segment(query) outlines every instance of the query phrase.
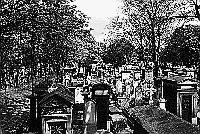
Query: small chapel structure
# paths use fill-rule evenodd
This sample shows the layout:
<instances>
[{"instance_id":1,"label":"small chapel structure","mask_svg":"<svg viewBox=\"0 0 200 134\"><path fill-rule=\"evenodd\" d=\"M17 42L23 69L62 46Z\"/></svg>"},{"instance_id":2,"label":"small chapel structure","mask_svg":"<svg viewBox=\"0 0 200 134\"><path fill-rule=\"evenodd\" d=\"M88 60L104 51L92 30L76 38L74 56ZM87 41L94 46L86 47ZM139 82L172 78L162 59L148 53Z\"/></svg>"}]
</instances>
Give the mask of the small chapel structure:
<instances>
[{"instance_id":1,"label":"small chapel structure","mask_svg":"<svg viewBox=\"0 0 200 134\"><path fill-rule=\"evenodd\" d=\"M34 94L33 94L29 97L31 102L30 107L30 131L33 132L37 132L43 134L53 134L51 133L60 134L71 134L72 132L72 127L71 129L72 123L72 107L74 103L75 99L74 98L74 93L64 86L60 84L53 84L50 89L46 84L42 83L41 83L34 87Z\"/></svg>"}]
</instances>

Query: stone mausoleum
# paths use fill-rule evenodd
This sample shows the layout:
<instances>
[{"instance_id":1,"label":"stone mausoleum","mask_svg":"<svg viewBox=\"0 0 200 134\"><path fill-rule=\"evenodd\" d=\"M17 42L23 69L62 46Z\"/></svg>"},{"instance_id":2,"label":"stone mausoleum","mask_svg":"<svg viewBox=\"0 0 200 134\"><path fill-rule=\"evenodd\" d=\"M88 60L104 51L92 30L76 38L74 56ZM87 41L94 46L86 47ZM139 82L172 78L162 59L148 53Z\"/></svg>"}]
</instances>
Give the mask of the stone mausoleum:
<instances>
[{"instance_id":1,"label":"stone mausoleum","mask_svg":"<svg viewBox=\"0 0 200 134\"><path fill-rule=\"evenodd\" d=\"M59 84L54 84L49 88L44 84L40 84L35 87L34 91L36 91L30 97L31 102L30 119L30 131L33 132L38 132L42 134L71 134L72 132L72 107L74 103L74 93L64 86Z\"/></svg>"}]
</instances>

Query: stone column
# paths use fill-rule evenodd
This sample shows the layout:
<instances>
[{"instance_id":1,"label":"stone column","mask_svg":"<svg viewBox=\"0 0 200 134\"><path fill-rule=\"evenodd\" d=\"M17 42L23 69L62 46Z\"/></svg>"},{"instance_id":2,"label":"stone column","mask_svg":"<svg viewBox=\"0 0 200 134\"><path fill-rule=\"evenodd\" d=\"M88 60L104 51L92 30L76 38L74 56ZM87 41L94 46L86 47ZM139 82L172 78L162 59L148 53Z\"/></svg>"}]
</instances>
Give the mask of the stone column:
<instances>
[{"instance_id":1,"label":"stone column","mask_svg":"<svg viewBox=\"0 0 200 134\"><path fill-rule=\"evenodd\" d=\"M164 84L162 80L161 90L162 92L161 93L161 97L159 102L160 106L160 108L164 109L165 111L166 109L165 105L166 101L164 98L164 94L163 89L164 91L163 84Z\"/></svg>"}]
</instances>

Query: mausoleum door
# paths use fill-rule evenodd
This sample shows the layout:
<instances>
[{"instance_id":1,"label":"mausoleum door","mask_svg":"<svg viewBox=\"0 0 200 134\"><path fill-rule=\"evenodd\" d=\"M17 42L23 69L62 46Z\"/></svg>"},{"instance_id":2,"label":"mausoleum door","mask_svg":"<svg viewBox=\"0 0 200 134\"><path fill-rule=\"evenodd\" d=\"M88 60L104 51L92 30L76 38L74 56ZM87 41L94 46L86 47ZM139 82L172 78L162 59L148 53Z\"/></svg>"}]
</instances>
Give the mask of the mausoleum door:
<instances>
[{"instance_id":1,"label":"mausoleum door","mask_svg":"<svg viewBox=\"0 0 200 134\"><path fill-rule=\"evenodd\" d=\"M50 128L49 126L50 130L50 134L67 134L66 131L66 123L64 122L53 122L49 123Z\"/></svg>"},{"instance_id":2,"label":"mausoleum door","mask_svg":"<svg viewBox=\"0 0 200 134\"><path fill-rule=\"evenodd\" d=\"M189 122L192 122L192 95L183 95L182 98L182 119L183 119Z\"/></svg>"},{"instance_id":3,"label":"mausoleum door","mask_svg":"<svg viewBox=\"0 0 200 134\"><path fill-rule=\"evenodd\" d=\"M106 129L107 127L108 113L108 99L106 99L102 97L103 98L100 98L96 99L96 103L97 107L96 106L97 110L97 129Z\"/></svg>"}]
</instances>

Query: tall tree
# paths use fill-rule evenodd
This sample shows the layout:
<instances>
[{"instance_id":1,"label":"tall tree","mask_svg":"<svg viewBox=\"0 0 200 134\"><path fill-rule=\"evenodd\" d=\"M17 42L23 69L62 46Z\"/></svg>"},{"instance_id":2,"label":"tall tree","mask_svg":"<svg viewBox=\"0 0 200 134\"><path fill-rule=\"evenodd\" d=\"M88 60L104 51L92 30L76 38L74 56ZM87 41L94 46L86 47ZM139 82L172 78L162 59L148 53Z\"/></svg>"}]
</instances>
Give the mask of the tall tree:
<instances>
[{"instance_id":1,"label":"tall tree","mask_svg":"<svg viewBox=\"0 0 200 134\"><path fill-rule=\"evenodd\" d=\"M151 59L154 63L154 76L157 77L158 73L158 61L160 49L162 43L165 39L169 33L169 29L174 21L173 17L172 16L178 11L180 6L181 6L178 1L174 0L123 0L124 6L124 14L128 16L128 20L132 25L134 28L134 32L132 32L134 37L139 38L141 46L145 49L145 47L148 48L150 55L152 58ZM134 36L134 34L136 35L138 36ZM143 44L146 43L148 44Z\"/></svg>"},{"instance_id":2,"label":"tall tree","mask_svg":"<svg viewBox=\"0 0 200 134\"><path fill-rule=\"evenodd\" d=\"M198 26L190 25L186 25L181 27L180 27L175 30L168 41L166 42L166 46L161 55L161 60L162 64L168 63L172 63L172 65L178 65L190 67L193 66L199 66L200 60L199 55L200 57L200 36L199 38L200 32L200 27Z\"/></svg>"},{"instance_id":3,"label":"tall tree","mask_svg":"<svg viewBox=\"0 0 200 134\"><path fill-rule=\"evenodd\" d=\"M53 71L58 77L60 74L60 69L70 60L69 55L77 54L77 48L86 44L90 39L86 39L90 34L90 30L86 30L88 17L86 15L77 10L75 6L69 4L70 1L66 0L55 0L51 1L39 0L17 0L13 1L11 0L7 1L3 0L1 3L0 17L1 17L0 23L1 33L0 35L2 39L8 38L12 39L12 43L8 44L1 44L7 46L11 45L13 49L12 53L10 53L11 57L15 57L13 61L17 62L15 54L17 54L19 58L17 58L20 62L19 66L24 66L31 69L31 74L33 80L34 78L38 72L38 66L42 70L46 70L48 73L47 67Z\"/></svg>"}]
</instances>

